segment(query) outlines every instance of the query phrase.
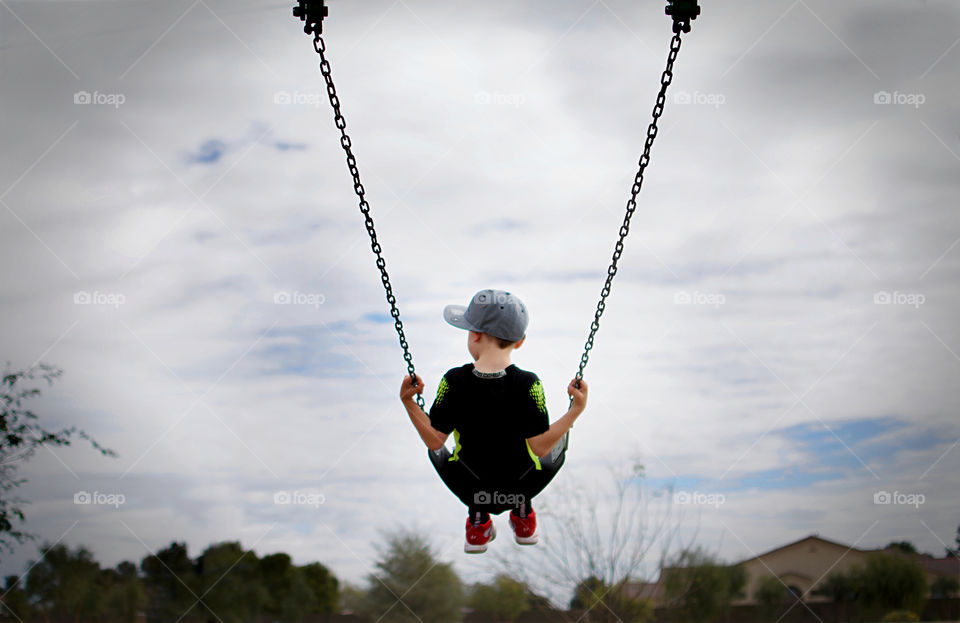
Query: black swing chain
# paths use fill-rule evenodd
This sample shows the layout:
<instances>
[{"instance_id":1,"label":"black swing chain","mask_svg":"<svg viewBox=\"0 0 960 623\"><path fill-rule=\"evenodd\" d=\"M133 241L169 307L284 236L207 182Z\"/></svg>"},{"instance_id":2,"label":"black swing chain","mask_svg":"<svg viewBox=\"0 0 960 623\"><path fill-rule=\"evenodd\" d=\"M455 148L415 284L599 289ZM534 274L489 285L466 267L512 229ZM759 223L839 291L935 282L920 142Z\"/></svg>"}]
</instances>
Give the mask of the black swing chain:
<instances>
[{"instance_id":1,"label":"black swing chain","mask_svg":"<svg viewBox=\"0 0 960 623\"><path fill-rule=\"evenodd\" d=\"M690 32L690 24L701 12L696 0L668 0L667 14L673 17L673 32L666 67L661 77L661 85L648 129L645 143L616 245L581 358L575 381L579 388L606 304L629 230L630 221L637 207L636 200L642 186L652 147L658 132L658 121L663 112L667 90L673 79L673 66L681 46L681 32ZM359 173L350 138L346 131L346 122L341 112L340 104L332 78L331 67L325 56L325 44L321 36L323 19L328 15L324 0L300 0L293 14L306 22L305 32L314 34L314 47L320 58L320 69L326 84L336 126L341 132L341 143L354 184L354 188L365 223L390 309L411 380L415 379L415 370L384 259ZM422 409L425 405L422 394L416 394L416 401Z\"/></svg>"},{"instance_id":2,"label":"black swing chain","mask_svg":"<svg viewBox=\"0 0 960 623\"><path fill-rule=\"evenodd\" d=\"M627 204L625 215L619 231L619 236L596 309L575 379L578 389L583 376L583 372L589 360L589 353L594 344L594 339L599 327L599 323L606 306L606 300L611 291L612 283L618 269L618 263L624 248L624 242L629 232L630 221L637 207L636 201L643 184L645 171L650 159L651 149L658 132L658 121L662 114L666 100L666 94L673 77L673 66L681 46L682 23L680 29L675 25L675 33L672 37L666 67L661 77L661 85L648 129L643 152L639 160L639 165ZM686 31L689 31L689 21L686 21Z\"/></svg>"},{"instance_id":3,"label":"black swing chain","mask_svg":"<svg viewBox=\"0 0 960 623\"><path fill-rule=\"evenodd\" d=\"M352 142L346 131L346 122L341 112L339 99L332 78L331 67L325 56L325 44L319 31L314 33L314 47L320 58L320 69L325 81L330 103L333 109L335 123L341 134L340 143L345 153L348 167L353 179L355 192L359 200L359 208L364 217L366 229L371 241L371 248L376 257L376 264L379 270L386 297L403 352L411 382L415 382L415 369L393 291L372 217L370 213L370 207L365 197L365 190L361 181L358 167L352 149ZM422 408L426 407L422 394L415 394L417 404Z\"/></svg>"}]
</instances>

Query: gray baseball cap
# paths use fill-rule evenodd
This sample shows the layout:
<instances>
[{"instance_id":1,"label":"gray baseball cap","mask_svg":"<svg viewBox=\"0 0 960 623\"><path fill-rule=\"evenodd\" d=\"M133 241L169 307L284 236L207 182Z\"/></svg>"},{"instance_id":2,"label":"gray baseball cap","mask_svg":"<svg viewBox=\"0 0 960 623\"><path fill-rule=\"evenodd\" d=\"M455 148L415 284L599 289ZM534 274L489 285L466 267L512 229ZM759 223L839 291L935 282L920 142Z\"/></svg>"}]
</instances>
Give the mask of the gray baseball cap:
<instances>
[{"instance_id":1,"label":"gray baseball cap","mask_svg":"<svg viewBox=\"0 0 960 623\"><path fill-rule=\"evenodd\" d=\"M485 333L498 338L516 342L524 338L529 319L525 306L519 298L509 292L498 290L486 289L475 293L468 306L456 305L447 305L443 312L444 319L453 326L470 331Z\"/></svg>"}]
</instances>

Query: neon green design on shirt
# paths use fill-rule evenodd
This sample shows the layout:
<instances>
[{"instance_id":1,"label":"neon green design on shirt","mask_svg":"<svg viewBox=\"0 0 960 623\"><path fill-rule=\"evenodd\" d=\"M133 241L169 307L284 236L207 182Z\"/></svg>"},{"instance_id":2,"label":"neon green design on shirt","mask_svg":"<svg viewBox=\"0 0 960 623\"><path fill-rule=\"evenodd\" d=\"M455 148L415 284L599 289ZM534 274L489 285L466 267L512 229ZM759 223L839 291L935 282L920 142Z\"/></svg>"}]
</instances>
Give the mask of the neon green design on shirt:
<instances>
[{"instance_id":1,"label":"neon green design on shirt","mask_svg":"<svg viewBox=\"0 0 960 623\"><path fill-rule=\"evenodd\" d=\"M435 402L438 406L449 391L449 385L447 382L446 377L442 377L438 387Z\"/></svg>"},{"instance_id":2,"label":"neon green design on shirt","mask_svg":"<svg viewBox=\"0 0 960 623\"><path fill-rule=\"evenodd\" d=\"M530 395L533 399L535 404L540 412L545 414L547 413L543 388L541 381L538 378L531 386L529 390Z\"/></svg>"},{"instance_id":3,"label":"neon green design on shirt","mask_svg":"<svg viewBox=\"0 0 960 623\"><path fill-rule=\"evenodd\" d=\"M452 432L454 436L455 444L455 448L453 453L448 459L448 461L459 461L459 453L461 449L460 438L460 432L455 428Z\"/></svg>"}]
</instances>

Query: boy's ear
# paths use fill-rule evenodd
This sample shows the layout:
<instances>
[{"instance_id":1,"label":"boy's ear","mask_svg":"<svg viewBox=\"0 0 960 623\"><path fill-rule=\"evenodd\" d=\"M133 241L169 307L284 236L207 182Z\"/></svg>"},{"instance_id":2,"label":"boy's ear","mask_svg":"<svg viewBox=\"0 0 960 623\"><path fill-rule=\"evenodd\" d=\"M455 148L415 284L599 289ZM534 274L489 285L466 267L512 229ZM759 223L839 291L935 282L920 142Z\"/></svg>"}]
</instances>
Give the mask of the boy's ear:
<instances>
[{"instance_id":1,"label":"boy's ear","mask_svg":"<svg viewBox=\"0 0 960 623\"><path fill-rule=\"evenodd\" d=\"M525 336L522 338L514 344L514 349L520 348L523 344L525 340Z\"/></svg>"}]
</instances>

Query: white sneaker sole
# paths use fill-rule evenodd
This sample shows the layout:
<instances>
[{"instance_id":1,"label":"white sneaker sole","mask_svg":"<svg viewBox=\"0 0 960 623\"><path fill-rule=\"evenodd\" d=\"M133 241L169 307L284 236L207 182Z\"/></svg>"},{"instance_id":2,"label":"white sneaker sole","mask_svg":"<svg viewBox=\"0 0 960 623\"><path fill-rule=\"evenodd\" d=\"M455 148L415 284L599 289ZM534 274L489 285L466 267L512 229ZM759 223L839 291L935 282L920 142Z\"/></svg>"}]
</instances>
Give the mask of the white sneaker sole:
<instances>
[{"instance_id":1,"label":"white sneaker sole","mask_svg":"<svg viewBox=\"0 0 960 623\"><path fill-rule=\"evenodd\" d=\"M479 554L484 553L487 551L489 543L495 540L496 536L496 529L494 524L492 527L490 540L486 543L482 545L473 545L468 542L465 542L464 547L464 552L468 554Z\"/></svg>"},{"instance_id":2,"label":"white sneaker sole","mask_svg":"<svg viewBox=\"0 0 960 623\"><path fill-rule=\"evenodd\" d=\"M520 537L515 534L515 542L519 545L526 545L524 546L534 545L538 543L539 536L535 533L532 537Z\"/></svg>"}]
</instances>

